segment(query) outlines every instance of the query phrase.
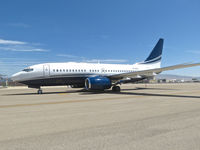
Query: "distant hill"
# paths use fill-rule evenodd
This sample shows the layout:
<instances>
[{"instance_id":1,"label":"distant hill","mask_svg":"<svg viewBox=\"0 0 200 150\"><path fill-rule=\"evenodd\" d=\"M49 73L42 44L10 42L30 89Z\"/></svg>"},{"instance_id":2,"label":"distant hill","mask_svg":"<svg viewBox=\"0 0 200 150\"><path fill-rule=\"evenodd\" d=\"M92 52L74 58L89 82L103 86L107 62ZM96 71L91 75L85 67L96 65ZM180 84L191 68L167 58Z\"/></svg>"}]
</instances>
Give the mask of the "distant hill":
<instances>
[{"instance_id":1,"label":"distant hill","mask_svg":"<svg viewBox=\"0 0 200 150\"><path fill-rule=\"evenodd\" d=\"M0 77L0 84L4 83L6 80L5 78ZM12 82L13 81L9 78L8 77L8 82Z\"/></svg>"},{"instance_id":2,"label":"distant hill","mask_svg":"<svg viewBox=\"0 0 200 150\"><path fill-rule=\"evenodd\" d=\"M14 82L9 78L7 80L8 81L8 85L11 86L23 86L25 85L20 83ZM4 78L0 78L0 86L5 86L6 85L6 79Z\"/></svg>"},{"instance_id":3,"label":"distant hill","mask_svg":"<svg viewBox=\"0 0 200 150\"><path fill-rule=\"evenodd\" d=\"M179 80L183 80L184 79L186 81L190 81L195 78L195 79L200 80L200 77L196 77L186 76L177 75L165 74L160 74L156 76L156 79L165 79L170 80L174 79Z\"/></svg>"}]
</instances>

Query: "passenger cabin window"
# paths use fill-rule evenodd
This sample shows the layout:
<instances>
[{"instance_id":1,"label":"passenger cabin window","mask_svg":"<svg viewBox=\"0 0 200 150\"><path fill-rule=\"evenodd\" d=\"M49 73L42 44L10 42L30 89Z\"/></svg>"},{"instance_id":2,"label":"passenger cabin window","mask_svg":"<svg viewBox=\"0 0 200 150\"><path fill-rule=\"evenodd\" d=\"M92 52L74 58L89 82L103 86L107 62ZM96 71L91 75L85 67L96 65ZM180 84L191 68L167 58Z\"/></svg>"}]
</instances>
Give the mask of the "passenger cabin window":
<instances>
[{"instance_id":1,"label":"passenger cabin window","mask_svg":"<svg viewBox=\"0 0 200 150\"><path fill-rule=\"evenodd\" d=\"M33 71L33 68L26 68L21 71L29 72Z\"/></svg>"}]
</instances>

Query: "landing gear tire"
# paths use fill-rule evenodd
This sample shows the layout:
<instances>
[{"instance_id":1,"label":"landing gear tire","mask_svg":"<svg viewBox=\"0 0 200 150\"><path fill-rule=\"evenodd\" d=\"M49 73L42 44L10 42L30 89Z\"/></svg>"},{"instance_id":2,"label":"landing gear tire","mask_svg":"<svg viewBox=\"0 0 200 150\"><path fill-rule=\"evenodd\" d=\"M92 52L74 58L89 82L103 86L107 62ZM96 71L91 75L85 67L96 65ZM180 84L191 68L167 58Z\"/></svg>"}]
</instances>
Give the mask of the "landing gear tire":
<instances>
[{"instance_id":1,"label":"landing gear tire","mask_svg":"<svg viewBox=\"0 0 200 150\"><path fill-rule=\"evenodd\" d=\"M40 94L42 94L43 93L41 89L39 89L37 93Z\"/></svg>"},{"instance_id":2,"label":"landing gear tire","mask_svg":"<svg viewBox=\"0 0 200 150\"><path fill-rule=\"evenodd\" d=\"M113 86L112 89L113 92L120 92L120 90L121 90L119 86Z\"/></svg>"}]
</instances>

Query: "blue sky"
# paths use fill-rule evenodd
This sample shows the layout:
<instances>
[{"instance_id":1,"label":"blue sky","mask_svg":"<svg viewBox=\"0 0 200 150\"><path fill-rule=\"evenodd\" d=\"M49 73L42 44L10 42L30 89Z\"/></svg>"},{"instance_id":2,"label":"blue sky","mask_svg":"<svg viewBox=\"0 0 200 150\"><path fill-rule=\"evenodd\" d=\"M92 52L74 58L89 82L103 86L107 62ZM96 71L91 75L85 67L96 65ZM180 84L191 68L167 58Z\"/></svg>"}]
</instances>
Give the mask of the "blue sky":
<instances>
[{"instance_id":1,"label":"blue sky","mask_svg":"<svg viewBox=\"0 0 200 150\"><path fill-rule=\"evenodd\" d=\"M75 61L96 62L99 60L104 63L113 63L132 64L138 61L143 61L149 54L155 44L160 37L164 38L165 40L162 62L162 66L167 66L187 62L200 62L200 21L199 17L200 11L200 1L196 0L169 0L165 1L157 0L75 0L47 0L21 0L15 1L8 0L1 1L0 10L0 74L5 74L10 75L30 65L35 64L49 62L60 62ZM165 72L169 74L174 74L196 76L200 76L200 67L191 68Z\"/></svg>"}]
</instances>

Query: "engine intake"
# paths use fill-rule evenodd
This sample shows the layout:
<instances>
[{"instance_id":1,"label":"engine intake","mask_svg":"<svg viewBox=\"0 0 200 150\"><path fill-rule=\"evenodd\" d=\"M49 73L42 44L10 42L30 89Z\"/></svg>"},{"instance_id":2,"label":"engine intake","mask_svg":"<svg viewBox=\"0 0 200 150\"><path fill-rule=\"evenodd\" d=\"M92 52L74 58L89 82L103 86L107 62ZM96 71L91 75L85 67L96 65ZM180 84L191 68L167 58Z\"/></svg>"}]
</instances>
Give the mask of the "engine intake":
<instances>
[{"instance_id":1,"label":"engine intake","mask_svg":"<svg viewBox=\"0 0 200 150\"><path fill-rule=\"evenodd\" d=\"M97 76L95 77L90 77L85 80L85 88L88 90L102 90L111 88L111 81L110 79L106 77Z\"/></svg>"}]
</instances>

